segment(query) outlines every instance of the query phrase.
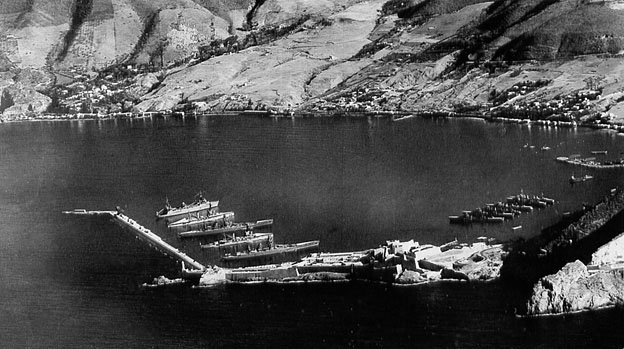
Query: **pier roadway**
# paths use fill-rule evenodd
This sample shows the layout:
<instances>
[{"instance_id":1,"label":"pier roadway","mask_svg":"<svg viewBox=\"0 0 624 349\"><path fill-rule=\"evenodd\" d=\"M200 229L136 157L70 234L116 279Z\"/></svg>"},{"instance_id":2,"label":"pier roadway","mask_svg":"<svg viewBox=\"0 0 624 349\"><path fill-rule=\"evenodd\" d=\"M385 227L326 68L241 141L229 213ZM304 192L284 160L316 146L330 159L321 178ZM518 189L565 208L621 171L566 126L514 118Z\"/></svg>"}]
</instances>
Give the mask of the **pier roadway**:
<instances>
[{"instance_id":1,"label":"pier roadway","mask_svg":"<svg viewBox=\"0 0 624 349\"><path fill-rule=\"evenodd\" d=\"M117 211L89 211L81 209L70 211L64 211L65 214L82 215L101 215L110 216L114 222L133 233L140 239L155 247L158 250L184 263L184 265L200 270L204 270L207 268L181 251L167 243L158 236L129 217Z\"/></svg>"}]
</instances>

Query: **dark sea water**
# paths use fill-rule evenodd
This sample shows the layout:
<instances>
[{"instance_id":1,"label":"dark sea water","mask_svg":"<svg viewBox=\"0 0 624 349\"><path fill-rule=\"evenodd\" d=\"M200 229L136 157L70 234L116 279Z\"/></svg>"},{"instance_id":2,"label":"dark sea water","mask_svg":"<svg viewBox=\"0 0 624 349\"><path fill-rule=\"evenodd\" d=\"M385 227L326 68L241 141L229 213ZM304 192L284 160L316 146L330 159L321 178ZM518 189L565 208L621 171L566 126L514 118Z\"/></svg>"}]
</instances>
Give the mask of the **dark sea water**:
<instances>
[{"instance_id":1,"label":"dark sea water","mask_svg":"<svg viewBox=\"0 0 624 349\"><path fill-rule=\"evenodd\" d=\"M533 236L567 212L581 207L582 202L595 202L624 180L624 171L582 169L555 162L554 157L578 153L590 157L590 150L609 150L605 158L618 158L624 149L624 137L609 132L493 124L478 121L412 119L394 123L386 119L266 119L229 116L163 120L43 122L0 124L0 312L0 347L20 348L231 347L301 348L490 347L623 347L624 310L619 308L563 317L521 318L513 315L520 298L517 289L496 283L446 283L413 287L399 287L373 283L228 285L199 289L182 288L146 289L139 286L159 275L176 276L180 266L105 219L61 215L61 211L77 208L112 209L118 204L126 213L173 244L195 254L198 246L184 246L153 217L167 196L172 203L189 202L200 189L208 199L221 200L221 210L234 210L239 221L275 218L274 237L278 243L320 239L322 251L345 251L374 247L389 239L414 239L422 243L443 243L455 238L468 242L481 235L505 239ZM521 192L555 198L557 205L495 228L449 226L448 216ZM594 174L595 180L571 187L567 179L572 175Z\"/></svg>"}]
</instances>

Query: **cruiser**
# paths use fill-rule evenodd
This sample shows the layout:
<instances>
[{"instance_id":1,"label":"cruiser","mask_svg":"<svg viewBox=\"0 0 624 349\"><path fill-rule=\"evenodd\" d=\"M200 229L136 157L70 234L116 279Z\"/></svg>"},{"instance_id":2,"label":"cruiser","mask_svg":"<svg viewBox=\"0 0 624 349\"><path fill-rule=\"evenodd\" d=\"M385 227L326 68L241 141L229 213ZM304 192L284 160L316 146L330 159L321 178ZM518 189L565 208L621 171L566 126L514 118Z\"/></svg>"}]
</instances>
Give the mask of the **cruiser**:
<instances>
[{"instance_id":1,"label":"cruiser","mask_svg":"<svg viewBox=\"0 0 624 349\"><path fill-rule=\"evenodd\" d=\"M168 224L168 228L177 232L188 232L198 230L207 230L227 227L231 226L234 218L234 212L225 212L223 213L219 213L212 215L203 217L199 215L190 215L175 222Z\"/></svg>"}]
</instances>

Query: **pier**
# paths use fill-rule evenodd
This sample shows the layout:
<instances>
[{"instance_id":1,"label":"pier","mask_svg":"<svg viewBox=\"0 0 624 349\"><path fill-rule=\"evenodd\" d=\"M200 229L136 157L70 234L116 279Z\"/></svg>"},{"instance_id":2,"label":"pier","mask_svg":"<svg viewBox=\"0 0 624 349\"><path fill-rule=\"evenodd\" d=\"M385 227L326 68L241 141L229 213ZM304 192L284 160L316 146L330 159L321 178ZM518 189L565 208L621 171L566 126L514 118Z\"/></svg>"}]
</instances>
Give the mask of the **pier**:
<instances>
[{"instance_id":1,"label":"pier","mask_svg":"<svg viewBox=\"0 0 624 349\"><path fill-rule=\"evenodd\" d=\"M171 245L166 242L159 236L124 214L116 211L89 211L82 209L77 209L72 211L64 211L65 214L82 215L91 215L110 216L114 222L133 233L138 238L146 242L158 250L181 262L185 265L202 271L206 269L206 267Z\"/></svg>"}]
</instances>

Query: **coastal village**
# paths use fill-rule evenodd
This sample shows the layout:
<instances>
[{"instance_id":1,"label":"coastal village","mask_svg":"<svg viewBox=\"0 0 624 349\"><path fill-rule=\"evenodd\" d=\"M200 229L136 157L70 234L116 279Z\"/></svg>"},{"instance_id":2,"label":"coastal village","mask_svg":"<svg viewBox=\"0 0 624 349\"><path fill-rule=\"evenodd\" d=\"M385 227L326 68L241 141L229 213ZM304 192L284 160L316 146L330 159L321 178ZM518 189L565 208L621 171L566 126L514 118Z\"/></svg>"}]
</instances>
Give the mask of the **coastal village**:
<instances>
[{"instance_id":1,"label":"coastal village","mask_svg":"<svg viewBox=\"0 0 624 349\"><path fill-rule=\"evenodd\" d=\"M180 14L176 22L170 24L171 33L146 33L143 39L137 35L137 50L153 50L147 53L131 52L101 62L85 56L84 47L97 44L88 36L77 36L62 60L39 69L19 67L19 60L7 63L7 87L4 92L0 121L127 118L154 115L254 112L276 116L317 116L343 114L449 116L479 117L486 120L568 127L585 126L623 131L624 122L619 111L622 55L609 35L600 49L580 48L557 57L538 56L532 58L494 55L499 43L495 40L489 46L479 41L493 33L480 32L479 21L487 22L487 16L479 17L489 4L455 5L430 4L435 10L423 9L424 14L412 13L410 4L397 1L374 1L328 10L314 9L304 14L284 13L282 20L271 22L254 6L242 22L222 33L219 20L205 20L206 32L200 35L195 26L187 26ZM619 11L622 2L614 1L579 2L578 7L598 13ZM2 42L12 58L21 56L17 36L8 35ZM276 79L258 81L258 75L268 67L275 72ZM354 36L344 45L335 45L344 36ZM16 90L19 84L28 91L28 97ZM293 62L302 57L301 63L284 66L281 62ZM223 86L212 86L212 81L221 81Z\"/></svg>"}]
</instances>

